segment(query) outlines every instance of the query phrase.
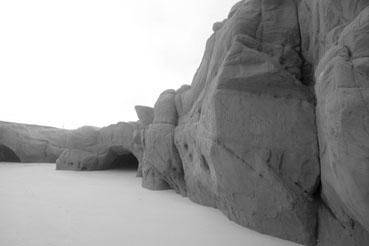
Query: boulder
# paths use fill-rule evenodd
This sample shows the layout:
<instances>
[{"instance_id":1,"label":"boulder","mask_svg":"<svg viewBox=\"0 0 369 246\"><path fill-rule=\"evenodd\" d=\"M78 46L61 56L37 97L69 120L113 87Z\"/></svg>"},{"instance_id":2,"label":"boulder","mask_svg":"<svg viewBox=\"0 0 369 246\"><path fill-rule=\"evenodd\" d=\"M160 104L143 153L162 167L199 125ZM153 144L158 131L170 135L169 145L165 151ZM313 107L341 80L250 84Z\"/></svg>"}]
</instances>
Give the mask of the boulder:
<instances>
[{"instance_id":1,"label":"boulder","mask_svg":"<svg viewBox=\"0 0 369 246\"><path fill-rule=\"evenodd\" d=\"M157 101L154 107L154 117L153 124L164 124L177 125L178 117L178 116L175 104L175 100L176 92L173 90L167 90L163 92L162 92Z\"/></svg>"},{"instance_id":2,"label":"boulder","mask_svg":"<svg viewBox=\"0 0 369 246\"><path fill-rule=\"evenodd\" d=\"M136 107L135 105L135 110L139 119L140 123L144 126L147 126L153 122L154 118L154 112L152 107L144 106L137 105Z\"/></svg>"}]
</instances>

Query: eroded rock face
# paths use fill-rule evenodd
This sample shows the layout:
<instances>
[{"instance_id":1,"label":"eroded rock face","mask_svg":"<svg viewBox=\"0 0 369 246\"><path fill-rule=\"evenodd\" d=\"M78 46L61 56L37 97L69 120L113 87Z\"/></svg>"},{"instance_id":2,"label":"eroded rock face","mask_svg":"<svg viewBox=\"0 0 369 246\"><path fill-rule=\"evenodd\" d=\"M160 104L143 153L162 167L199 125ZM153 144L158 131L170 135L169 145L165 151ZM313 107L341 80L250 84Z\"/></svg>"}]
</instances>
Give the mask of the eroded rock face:
<instances>
[{"instance_id":1,"label":"eroded rock face","mask_svg":"<svg viewBox=\"0 0 369 246\"><path fill-rule=\"evenodd\" d=\"M317 81L315 86L318 103L317 110L321 153L322 177L323 191L322 195L325 201L342 223L349 223L351 219L358 221L368 232L369 230L369 123L369 14L369 7L361 12L354 20L343 29L337 40L336 44L329 49L321 60L316 72Z\"/></svg>"},{"instance_id":2,"label":"eroded rock face","mask_svg":"<svg viewBox=\"0 0 369 246\"><path fill-rule=\"evenodd\" d=\"M304 59L302 70L304 75L302 79L305 84L313 85L315 81L314 74L316 68L319 62L332 45L335 45L340 34L345 26L353 20L369 3L367 0L299 0L298 7L301 38L301 54Z\"/></svg>"},{"instance_id":3,"label":"eroded rock face","mask_svg":"<svg viewBox=\"0 0 369 246\"><path fill-rule=\"evenodd\" d=\"M139 119L138 123L138 127L134 130L133 136L134 135L133 140L136 145L140 148L140 152L143 153L144 149L144 145L145 131L149 125L153 122L154 118L154 110L152 107L142 106L135 106L135 110ZM139 164L137 172L137 177L142 177L142 167L143 161L140 161Z\"/></svg>"},{"instance_id":4,"label":"eroded rock face","mask_svg":"<svg viewBox=\"0 0 369 246\"><path fill-rule=\"evenodd\" d=\"M245 1L238 4L228 19L216 31L210 39L202 62L190 89L177 96L176 103L180 117L175 136L176 144L183 162L188 195L195 202L219 208L232 220L261 232L302 243L311 245L315 243L315 231L317 212L317 204L313 198L319 183L319 168L313 95L300 81L299 33L296 8L294 1Z\"/></svg>"},{"instance_id":5,"label":"eroded rock face","mask_svg":"<svg viewBox=\"0 0 369 246\"><path fill-rule=\"evenodd\" d=\"M333 45L345 26L351 22L369 3L367 0L300 0L299 9L299 19L301 34L301 46L303 55L306 60L315 66L317 66L320 60L328 49Z\"/></svg>"},{"instance_id":6,"label":"eroded rock face","mask_svg":"<svg viewBox=\"0 0 369 246\"><path fill-rule=\"evenodd\" d=\"M184 86L177 90L175 97L176 110L179 117L175 132L175 142L183 164L185 181L189 198L198 203L219 208L234 221L258 231L313 246L318 238L319 245L329 245L333 242L339 242L339 235L361 235L353 245L365 245L367 233L368 204L366 200L368 196L367 152L365 148L365 126L368 113L365 102L365 85L368 81L367 70L367 31L368 22L365 7L369 5L368 1L353 0L349 1L318 0L310 1L241 1L233 7L227 19L213 25L214 33L207 42L204 57L190 87ZM333 234L322 227L317 233L317 218L325 226L336 223L341 225L354 224L363 229L342 229L343 233ZM318 134L315 120L315 98L311 86L316 83L318 102ZM325 205L320 205L320 175L322 175L323 190L322 197ZM322 169L320 171L319 158L318 135L321 146ZM317 207L327 205L328 209L317 213ZM334 217L326 216L330 208ZM317 78L313 78L316 70Z\"/></svg>"},{"instance_id":7,"label":"eroded rock face","mask_svg":"<svg viewBox=\"0 0 369 246\"><path fill-rule=\"evenodd\" d=\"M135 105L135 110L139 119L139 121L143 126L147 126L153 122L154 118L154 111L152 107L143 106L139 105L137 105L136 107Z\"/></svg>"},{"instance_id":8,"label":"eroded rock face","mask_svg":"<svg viewBox=\"0 0 369 246\"><path fill-rule=\"evenodd\" d=\"M102 128L88 127L84 127L71 131L67 138L67 148L62 153L56 161L56 165L57 169L70 170L100 170L113 168L116 164L114 161L121 156L133 154L137 159L137 161L141 161L142 157L142 149L140 145L134 141L134 134L140 126L136 123L122 123L124 122Z\"/></svg>"},{"instance_id":9,"label":"eroded rock face","mask_svg":"<svg viewBox=\"0 0 369 246\"><path fill-rule=\"evenodd\" d=\"M182 195L186 195L186 186L184 181L183 166L176 147L174 143L174 131L178 118L177 111L175 105L175 98L176 92L173 90L167 90L161 94L154 108L154 118L153 123L148 126L145 130L143 168L142 166L143 186L150 189L157 190L166 189L170 187Z\"/></svg>"},{"instance_id":10,"label":"eroded rock face","mask_svg":"<svg viewBox=\"0 0 369 246\"><path fill-rule=\"evenodd\" d=\"M142 161L143 149L140 142L135 142L135 132L140 132L142 128L141 124L137 123L120 123L103 128L99 128L87 126L74 130L67 130L50 127L6 122L0 122L0 161L27 162L45 162L50 163L57 162L56 169L81 170L96 170L113 168L117 163L113 162L121 157L134 155L138 161Z\"/></svg>"},{"instance_id":11,"label":"eroded rock face","mask_svg":"<svg viewBox=\"0 0 369 246\"><path fill-rule=\"evenodd\" d=\"M325 207L325 205L321 205L319 212L319 223L318 234L319 236L317 246L349 246L364 246L368 244L369 240L369 234L359 223L355 221L351 221L350 223L344 223L340 222L330 210L329 208Z\"/></svg>"},{"instance_id":12,"label":"eroded rock face","mask_svg":"<svg viewBox=\"0 0 369 246\"><path fill-rule=\"evenodd\" d=\"M66 142L68 131L51 127L33 125L4 122L0 122L0 144L12 150L17 157L14 160L18 159L22 162L55 162L58 157L66 147L67 143Z\"/></svg>"}]
</instances>

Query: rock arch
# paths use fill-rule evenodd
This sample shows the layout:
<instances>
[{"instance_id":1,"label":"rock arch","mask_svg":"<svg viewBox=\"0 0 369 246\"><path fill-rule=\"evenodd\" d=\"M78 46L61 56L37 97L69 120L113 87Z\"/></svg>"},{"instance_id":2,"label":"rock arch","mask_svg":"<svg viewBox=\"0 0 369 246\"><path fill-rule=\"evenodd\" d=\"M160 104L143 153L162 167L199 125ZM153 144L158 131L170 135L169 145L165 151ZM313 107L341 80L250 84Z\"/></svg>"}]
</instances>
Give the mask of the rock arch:
<instances>
[{"instance_id":1,"label":"rock arch","mask_svg":"<svg viewBox=\"0 0 369 246\"><path fill-rule=\"evenodd\" d=\"M107 156L105 160L105 169L113 169L117 168L124 169L128 169L137 170L138 168L139 163L138 159L131 151L127 149L122 146L113 146L109 147Z\"/></svg>"},{"instance_id":2,"label":"rock arch","mask_svg":"<svg viewBox=\"0 0 369 246\"><path fill-rule=\"evenodd\" d=\"M118 168L133 169L138 170L139 159L132 151L125 147L120 145L114 145L110 146L102 152L93 152L75 149L66 149L59 157L56 162L56 168L60 170L104 170Z\"/></svg>"}]
</instances>

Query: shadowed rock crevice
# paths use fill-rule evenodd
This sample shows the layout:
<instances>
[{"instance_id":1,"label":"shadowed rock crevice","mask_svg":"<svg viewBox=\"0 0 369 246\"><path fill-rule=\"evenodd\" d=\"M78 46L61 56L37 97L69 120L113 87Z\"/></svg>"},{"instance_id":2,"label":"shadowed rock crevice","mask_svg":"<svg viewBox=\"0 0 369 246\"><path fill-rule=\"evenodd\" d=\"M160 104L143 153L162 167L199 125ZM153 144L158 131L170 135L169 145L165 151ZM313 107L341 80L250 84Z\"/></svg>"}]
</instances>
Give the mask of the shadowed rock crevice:
<instances>
[{"instance_id":1,"label":"shadowed rock crevice","mask_svg":"<svg viewBox=\"0 0 369 246\"><path fill-rule=\"evenodd\" d=\"M79 170L83 171L88 170L98 170L117 169L138 170L139 162L137 157L133 153L122 146L110 146L105 152L99 153L95 153L86 151L71 149L73 150L68 149L63 152L57 161L57 169L68 170Z\"/></svg>"},{"instance_id":2,"label":"shadowed rock crevice","mask_svg":"<svg viewBox=\"0 0 369 246\"><path fill-rule=\"evenodd\" d=\"M117 155L114 161L113 161L111 165L111 169L116 169L133 170L137 170L138 168L138 162L137 158L132 154L130 153L126 154Z\"/></svg>"},{"instance_id":3,"label":"shadowed rock crevice","mask_svg":"<svg viewBox=\"0 0 369 246\"><path fill-rule=\"evenodd\" d=\"M21 160L13 150L6 146L2 144L0 144L0 162L21 162Z\"/></svg>"}]
</instances>

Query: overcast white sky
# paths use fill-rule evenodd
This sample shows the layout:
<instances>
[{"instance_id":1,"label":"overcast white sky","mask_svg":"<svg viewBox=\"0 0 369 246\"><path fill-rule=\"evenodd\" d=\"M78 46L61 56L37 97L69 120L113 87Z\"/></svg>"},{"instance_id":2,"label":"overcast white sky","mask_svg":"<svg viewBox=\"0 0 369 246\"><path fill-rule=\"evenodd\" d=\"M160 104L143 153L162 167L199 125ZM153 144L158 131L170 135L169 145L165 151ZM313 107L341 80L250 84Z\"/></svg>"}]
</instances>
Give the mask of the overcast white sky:
<instances>
[{"instance_id":1,"label":"overcast white sky","mask_svg":"<svg viewBox=\"0 0 369 246\"><path fill-rule=\"evenodd\" d=\"M162 91L171 88L176 89L183 84L190 84L193 76L201 60L207 39L212 32L212 24L225 18L231 7L239 0L78 0L0 0L0 120L47 125L59 127L74 128L84 125L104 126L121 121L137 120L133 105L145 105L152 106Z\"/></svg>"}]
</instances>

